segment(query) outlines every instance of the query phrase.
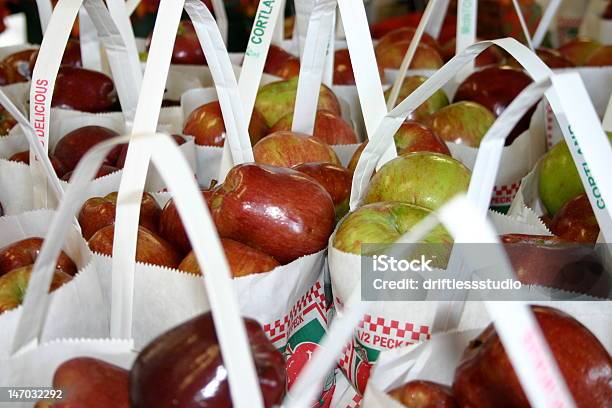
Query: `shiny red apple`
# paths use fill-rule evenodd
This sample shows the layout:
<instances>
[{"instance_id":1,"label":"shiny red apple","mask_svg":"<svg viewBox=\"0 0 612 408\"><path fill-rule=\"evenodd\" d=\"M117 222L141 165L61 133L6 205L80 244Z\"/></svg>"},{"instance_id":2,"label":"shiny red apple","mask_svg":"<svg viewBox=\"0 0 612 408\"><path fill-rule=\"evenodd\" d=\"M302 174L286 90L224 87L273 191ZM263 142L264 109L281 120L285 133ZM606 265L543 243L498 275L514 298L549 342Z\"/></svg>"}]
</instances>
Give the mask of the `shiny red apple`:
<instances>
[{"instance_id":1,"label":"shiny red apple","mask_svg":"<svg viewBox=\"0 0 612 408\"><path fill-rule=\"evenodd\" d=\"M293 167L294 169L310 176L323 186L330 195L334 204L336 212L336 219L338 220L348 213L349 207L349 201L352 183L352 175L348 170L340 166L329 163L305 163Z\"/></svg>"},{"instance_id":2,"label":"shiny red apple","mask_svg":"<svg viewBox=\"0 0 612 408\"><path fill-rule=\"evenodd\" d=\"M78 68L82 67L82 63L80 43L78 40L72 38L69 39L62 58L61 66L68 66ZM38 57L38 50L36 50L31 56L29 60L29 73L31 77L31 75Z\"/></svg>"},{"instance_id":3,"label":"shiny red apple","mask_svg":"<svg viewBox=\"0 0 612 408\"><path fill-rule=\"evenodd\" d=\"M394 136L395 143L398 155L421 151L427 151L437 153L445 154L450 156L451 154L444 140L432 130L424 125L413 121L405 121Z\"/></svg>"},{"instance_id":4,"label":"shiny red apple","mask_svg":"<svg viewBox=\"0 0 612 408\"><path fill-rule=\"evenodd\" d=\"M175 40L173 49L171 63L179 65L206 65L206 60L194 27L192 21L184 20L180 22ZM147 50L149 49L152 37L150 35L147 41Z\"/></svg>"},{"instance_id":5,"label":"shiny red apple","mask_svg":"<svg viewBox=\"0 0 612 408\"><path fill-rule=\"evenodd\" d=\"M81 227L83 237L88 240L99 230L108 225L114 224L115 218L117 199L117 192L108 194L104 197L94 197L87 200L81 209L78 216L78 221ZM141 200L140 217L139 224L153 232L157 232L161 210L154 198L150 194L145 192Z\"/></svg>"},{"instance_id":6,"label":"shiny red apple","mask_svg":"<svg viewBox=\"0 0 612 408\"><path fill-rule=\"evenodd\" d=\"M284 167L292 167L299 164L317 162L325 162L340 165L340 161L332 148L326 143L315 137L304 134L286 131L280 131L269 135L260 140L253 148L255 162L268 165Z\"/></svg>"},{"instance_id":7,"label":"shiny red apple","mask_svg":"<svg viewBox=\"0 0 612 408\"><path fill-rule=\"evenodd\" d=\"M56 145L54 152L55 157L62 163L67 171L73 171L81 159L91 148L99 143L120 135L111 129L99 126L86 126L74 130L62 137ZM104 164L112 166L116 165L119 148L115 148L107 157Z\"/></svg>"},{"instance_id":8,"label":"shiny red apple","mask_svg":"<svg viewBox=\"0 0 612 408\"><path fill-rule=\"evenodd\" d=\"M219 233L222 237L234 239L269 254L282 264L287 264L302 256L314 253L327 247L327 241L333 230L335 214L333 201L328 192L318 183L310 177L295 170L258 164L243 164L235 167L229 172L224 183L213 194L211 201L213 217Z\"/></svg>"},{"instance_id":9,"label":"shiny red apple","mask_svg":"<svg viewBox=\"0 0 612 408\"><path fill-rule=\"evenodd\" d=\"M355 85L356 83L355 79L349 51L348 49L335 50L334 64L333 85ZM385 78L384 68L383 70L379 65L379 73L382 81L384 82Z\"/></svg>"},{"instance_id":10,"label":"shiny red apple","mask_svg":"<svg viewBox=\"0 0 612 408\"><path fill-rule=\"evenodd\" d=\"M544 336L578 408L606 407L610 405L610 396L612 392L612 358L597 338L584 326L574 318L558 310L541 306L533 306L532 310ZM462 361L456 370L452 388L459 407L482 408L505 407L522 408L530 407L510 361L496 332L494 326L490 325L475 339L471 342L465 351Z\"/></svg>"},{"instance_id":11,"label":"shiny red apple","mask_svg":"<svg viewBox=\"0 0 612 408\"><path fill-rule=\"evenodd\" d=\"M315 117L314 136L319 139L330 145L355 144L359 142L357 135L350 125L341 117L329 111L323 110L318 110ZM291 131L293 120L293 113L289 113L278 121L269 132L272 133L283 131Z\"/></svg>"},{"instance_id":12,"label":"shiny red apple","mask_svg":"<svg viewBox=\"0 0 612 408\"><path fill-rule=\"evenodd\" d=\"M179 407L184 408L219 407L232 407L227 374L214 326L212 315L208 312L192 319L170 330L153 340L139 355L130 372L130 407L135 408ZM266 408L280 405L284 396L286 384L285 363L282 355L272 344L259 324L251 319L245 319L246 330Z\"/></svg>"},{"instance_id":13,"label":"shiny red apple","mask_svg":"<svg viewBox=\"0 0 612 408\"><path fill-rule=\"evenodd\" d=\"M0 249L0 276L18 268L34 264L42 246L43 242L42 238L33 237L24 239L5 246ZM70 257L62 251L57 261L56 266L58 270L73 277L77 272L77 267Z\"/></svg>"},{"instance_id":14,"label":"shiny red apple","mask_svg":"<svg viewBox=\"0 0 612 408\"><path fill-rule=\"evenodd\" d=\"M225 238L221 238L221 242L233 277L242 277L255 274L268 272L281 265L274 258L259 250L250 247L237 241ZM196 274L201 274L201 270L196 258L195 254L192 250L188 255L180 264L178 268L180 270Z\"/></svg>"},{"instance_id":15,"label":"shiny red apple","mask_svg":"<svg viewBox=\"0 0 612 408\"><path fill-rule=\"evenodd\" d=\"M75 110L84 112L95 113L108 112L114 109L118 101L117 93L112 79L102 73L82 68L77 68L63 65L60 69L57 77L53 94L52 107Z\"/></svg>"},{"instance_id":16,"label":"shiny red apple","mask_svg":"<svg viewBox=\"0 0 612 408\"><path fill-rule=\"evenodd\" d=\"M300 71L300 62L299 58L289 53L280 47L272 44L269 49L264 70L265 73L286 79L289 79L298 76Z\"/></svg>"},{"instance_id":17,"label":"shiny red apple","mask_svg":"<svg viewBox=\"0 0 612 408\"><path fill-rule=\"evenodd\" d=\"M137 240L136 259L138 262L172 268L176 268L181 260L180 256L172 246L160 237L140 225L138 229ZM108 225L99 230L89 239L88 244L92 251L108 256L112 256L113 243L114 239L114 225Z\"/></svg>"},{"instance_id":18,"label":"shiny red apple","mask_svg":"<svg viewBox=\"0 0 612 408\"><path fill-rule=\"evenodd\" d=\"M225 126L220 105L218 101L213 101L197 108L188 116L183 129L183 134L194 136L197 145L222 147L224 145L225 137ZM254 144L268 134L268 128L264 119L258 111L254 109L248 129L251 143Z\"/></svg>"},{"instance_id":19,"label":"shiny red apple","mask_svg":"<svg viewBox=\"0 0 612 408\"><path fill-rule=\"evenodd\" d=\"M578 196L568 201L554 216L549 226L551 231L562 239L575 242L595 244L599 235L600 229L596 218L587 196L586 193Z\"/></svg>"}]
</instances>

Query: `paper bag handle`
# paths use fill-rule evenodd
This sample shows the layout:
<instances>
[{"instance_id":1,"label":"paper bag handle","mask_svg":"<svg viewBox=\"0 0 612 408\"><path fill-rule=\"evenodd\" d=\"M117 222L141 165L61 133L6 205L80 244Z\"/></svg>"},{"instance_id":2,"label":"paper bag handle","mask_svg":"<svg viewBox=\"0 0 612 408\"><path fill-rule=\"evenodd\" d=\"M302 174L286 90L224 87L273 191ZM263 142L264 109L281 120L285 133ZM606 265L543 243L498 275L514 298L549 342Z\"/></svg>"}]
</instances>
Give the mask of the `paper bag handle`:
<instances>
[{"instance_id":1,"label":"paper bag handle","mask_svg":"<svg viewBox=\"0 0 612 408\"><path fill-rule=\"evenodd\" d=\"M487 309L493 320L503 345L531 404L536 408L552 406L573 407L573 401L562 376L543 336L528 306L520 302L484 302ZM358 282L340 316L334 319L319 348L306 366L287 396L285 402L288 408L308 408L316 396L317 384L321 384L325 375L335 364L369 306L369 302L361 301L361 283ZM494 243L495 259L502 261L494 265L507 276L513 279L514 273L495 231L489 221L481 217L478 211L466 197L459 195L420 223L398 241L413 245L424 237L440 223L444 225L449 232L455 239L455 243ZM466 258L477 264L479 257L477 253ZM544 383L550 386L550 392L542 393ZM549 405L554 401L559 405Z\"/></svg>"},{"instance_id":2,"label":"paper bag handle","mask_svg":"<svg viewBox=\"0 0 612 408\"><path fill-rule=\"evenodd\" d=\"M244 324L234 290L229 266L210 214L200 193L190 168L176 144L169 136L162 134L139 134L132 137L145 143L155 166L173 194L180 217L184 220L188 237L193 243L194 252L200 265L206 265L206 282L205 286L210 303L223 358L229 378L231 395L235 405L240 407L263 406L261 394ZM52 223L49 232L34 266L13 345L13 353L39 339L48 308L48 291L57 258L61 250L62 240L71 224L70 219L75 216L84 200L87 185L94 177L103 160L113 147L129 141L129 137L121 136L102 143L91 149L79 163L71 183ZM133 298L133 284L129 287L117 288L115 276L127 272L113 270L112 295L113 303L118 296ZM132 196L131 205L139 205L140 197ZM136 240L136 235L127 236L127 240ZM118 205L117 214L122 213L123 207ZM137 219L132 219L133 223L137 225Z\"/></svg>"},{"instance_id":3,"label":"paper bag handle","mask_svg":"<svg viewBox=\"0 0 612 408\"><path fill-rule=\"evenodd\" d=\"M357 207L365 191L375 167L380 164L381 159L386 159L383 155L390 146L394 148L393 136L401 126L407 116L450 80L468 63L472 61L482 52L491 45L497 45L509 52L525 69L536 82L552 75L552 71L526 47L515 40L510 38L480 42L470 46L453 58L384 117L383 121L377 131L373 141L368 144L363 151L354 173L350 204L352 210Z\"/></svg>"},{"instance_id":4,"label":"paper bag handle","mask_svg":"<svg viewBox=\"0 0 612 408\"><path fill-rule=\"evenodd\" d=\"M533 47L538 48L541 44L551 24L553 19L557 12L561 4L562 0L550 0L545 11L542 16L540 22L532 39Z\"/></svg>"},{"instance_id":5,"label":"paper bag handle","mask_svg":"<svg viewBox=\"0 0 612 408\"><path fill-rule=\"evenodd\" d=\"M332 35L334 26L336 4L336 0L318 0L313 7L308 24L301 63L292 126L292 131L313 135L320 89L326 64L326 58L330 45L334 40Z\"/></svg>"},{"instance_id":6,"label":"paper bag handle","mask_svg":"<svg viewBox=\"0 0 612 408\"><path fill-rule=\"evenodd\" d=\"M53 8L51 0L36 0L37 7L39 15L41 26L42 32L44 35L48 26L53 12Z\"/></svg>"}]
</instances>

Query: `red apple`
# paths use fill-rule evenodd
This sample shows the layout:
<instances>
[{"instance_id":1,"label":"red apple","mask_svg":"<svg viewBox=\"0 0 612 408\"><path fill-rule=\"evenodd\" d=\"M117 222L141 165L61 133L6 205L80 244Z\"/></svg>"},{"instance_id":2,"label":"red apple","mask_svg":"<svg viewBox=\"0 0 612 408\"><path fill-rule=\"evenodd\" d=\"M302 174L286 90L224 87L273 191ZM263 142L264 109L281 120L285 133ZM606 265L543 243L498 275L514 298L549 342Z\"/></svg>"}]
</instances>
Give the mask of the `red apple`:
<instances>
[{"instance_id":1,"label":"red apple","mask_svg":"<svg viewBox=\"0 0 612 408\"><path fill-rule=\"evenodd\" d=\"M16 308L21 305L24 299L28 284L32 271L33 265L28 265L10 271L0 276L0 314L12 309ZM49 292L51 292L55 290L72 279L72 276L60 270L56 269L53 275Z\"/></svg>"},{"instance_id":2,"label":"red apple","mask_svg":"<svg viewBox=\"0 0 612 408\"><path fill-rule=\"evenodd\" d=\"M430 115L436 112L450 103L444 90L441 89L437 91L415 110L409 114L408 119L418 121L423 121ZM427 77L415 75L404 77L397 100L396 105L401 102L423 84L427 79ZM391 90L387 90L385 93L385 98L389 99Z\"/></svg>"},{"instance_id":3,"label":"red apple","mask_svg":"<svg viewBox=\"0 0 612 408\"><path fill-rule=\"evenodd\" d=\"M127 155L128 148L128 144L121 144L120 149L117 160L115 166L119 169L120 169L124 168L125 162ZM183 136L174 134L172 135L171 135L175 142L180 146L187 142L187 141Z\"/></svg>"},{"instance_id":4,"label":"red apple","mask_svg":"<svg viewBox=\"0 0 612 408\"><path fill-rule=\"evenodd\" d=\"M212 315L208 312L192 319L170 330L156 338L140 353L130 372L130 400L132 408L175 407L187 408L208 407L231 407L232 404L226 370L215 331ZM282 355L267 338L260 325L252 319L245 319L246 329L266 408L279 405L284 397L286 384L285 363Z\"/></svg>"},{"instance_id":5,"label":"red apple","mask_svg":"<svg viewBox=\"0 0 612 408\"><path fill-rule=\"evenodd\" d=\"M274 258L259 250L250 247L234 240L223 238L221 240L226 257L233 277L242 277L253 274L269 272L280 265ZM192 250L184 260L180 264L178 268L180 270L200 275L201 271L194 252Z\"/></svg>"},{"instance_id":6,"label":"red apple","mask_svg":"<svg viewBox=\"0 0 612 408\"><path fill-rule=\"evenodd\" d=\"M167 202L162 211L159 220L159 232L160 236L173 245L180 253L183 256L191 250L191 244L185 230L173 199ZM210 209L210 203L212 196L214 190L202 190L201 192L205 201Z\"/></svg>"},{"instance_id":7,"label":"red apple","mask_svg":"<svg viewBox=\"0 0 612 408\"><path fill-rule=\"evenodd\" d=\"M225 126L220 105L218 101L214 101L203 105L194 110L188 117L185 123L183 131L184 134L194 136L196 145L211 146L216 146L220 147L224 145L225 137ZM249 134L252 145L268 134L268 128L262 116L255 108L249 126Z\"/></svg>"},{"instance_id":8,"label":"red apple","mask_svg":"<svg viewBox=\"0 0 612 408\"><path fill-rule=\"evenodd\" d=\"M31 55L37 51L33 49L29 49L21 51L12 54L3 59L2 62L5 66L7 71L6 72L7 83L10 84L20 82L27 82L31 75L29 68L29 62Z\"/></svg>"},{"instance_id":9,"label":"red apple","mask_svg":"<svg viewBox=\"0 0 612 408\"><path fill-rule=\"evenodd\" d=\"M594 52L588 59L585 64L585 66L597 67L612 66L612 45L604 45Z\"/></svg>"},{"instance_id":10,"label":"red apple","mask_svg":"<svg viewBox=\"0 0 612 408\"><path fill-rule=\"evenodd\" d=\"M612 284L603 267L594 249L587 245L580 245L554 237L517 234L509 234L501 237L502 242L518 278L522 283L538 285L597 296L607 297Z\"/></svg>"},{"instance_id":11,"label":"red apple","mask_svg":"<svg viewBox=\"0 0 612 408\"><path fill-rule=\"evenodd\" d=\"M81 159L91 148L99 143L120 135L116 132L107 128L99 126L86 126L74 130L62 137L56 145L54 153L55 157L63 164L66 170L70 171L74 170L76 166ZM119 148L115 148L107 157L104 164L111 166L115 165L117 161L117 157L119 153Z\"/></svg>"},{"instance_id":12,"label":"red apple","mask_svg":"<svg viewBox=\"0 0 612 408\"><path fill-rule=\"evenodd\" d=\"M112 166L106 165L102 165L96 174L95 179L101 178L121 170L122 169ZM70 182L71 178L73 174L73 170L63 175L61 178L63 181Z\"/></svg>"},{"instance_id":13,"label":"red apple","mask_svg":"<svg viewBox=\"0 0 612 408\"><path fill-rule=\"evenodd\" d=\"M56 369L53 379L53 388L64 390L64 398L59 402L50 402L53 408L72 407L105 408L111 407L116 408L130 408L129 401L129 372L122 368L97 359L86 357L79 357L64 362Z\"/></svg>"},{"instance_id":14,"label":"red apple","mask_svg":"<svg viewBox=\"0 0 612 408\"><path fill-rule=\"evenodd\" d=\"M99 230L108 225L114 224L115 218L117 199L117 193L113 192L103 197L94 197L87 200L81 209L78 216L78 221L81 227L83 237L88 240ZM141 201L140 217L139 224L153 232L157 232L161 210L154 198L150 194L145 192Z\"/></svg>"},{"instance_id":15,"label":"red apple","mask_svg":"<svg viewBox=\"0 0 612 408\"><path fill-rule=\"evenodd\" d=\"M15 269L34 264L42 246L43 242L42 238L33 237L18 241L0 248L0 276L1 276ZM56 266L58 270L73 277L77 272L77 267L73 261L62 251L57 261Z\"/></svg>"},{"instance_id":16,"label":"red apple","mask_svg":"<svg viewBox=\"0 0 612 408\"><path fill-rule=\"evenodd\" d=\"M317 162L324 162L341 165L340 161L331 147L324 142L317 138L304 134L286 131L280 131L269 135L260 140L253 148L255 162L274 166L285 167L292 167L299 164Z\"/></svg>"},{"instance_id":17,"label":"red apple","mask_svg":"<svg viewBox=\"0 0 612 408\"><path fill-rule=\"evenodd\" d=\"M487 108L498 117L522 90L532 83L532 79L523 71L509 66L491 66L477 71L466 78L460 85L454 97L454 102L463 101L469 101L476 102ZM506 145L510 144L521 134L529 128L530 119L535 109L535 106L527 112L516 126L506 140Z\"/></svg>"},{"instance_id":18,"label":"red apple","mask_svg":"<svg viewBox=\"0 0 612 408\"><path fill-rule=\"evenodd\" d=\"M191 21L184 20L180 22L174 44L172 55L171 63L179 65L206 65L206 60L194 27ZM147 41L147 51L149 50L151 39L152 39L150 35Z\"/></svg>"},{"instance_id":19,"label":"red apple","mask_svg":"<svg viewBox=\"0 0 612 408\"><path fill-rule=\"evenodd\" d=\"M329 111L323 110L318 110L316 114L314 129L314 137L319 139L330 145L355 144L359 142L357 135L348 123L342 118ZM289 113L278 121L269 132L272 133L283 131L290 131L293 123L293 113Z\"/></svg>"},{"instance_id":20,"label":"red apple","mask_svg":"<svg viewBox=\"0 0 612 408\"><path fill-rule=\"evenodd\" d=\"M553 355L578 408L609 407L611 393L612 359L604 347L590 331L574 318L558 310L541 306L533 306L532 309ZM482 408L505 407L527 408L530 406L523 391L510 361L493 326L489 325L477 338L473 340L465 351L463 358L455 373L453 392L460 407Z\"/></svg>"},{"instance_id":21,"label":"red apple","mask_svg":"<svg viewBox=\"0 0 612 408\"><path fill-rule=\"evenodd\" d=\"M595 40L583 37L578 37L568 42L559 48L558 50L563 56L569 60L576 66L581 66L586 64L587 60L603 45Z\"/></svg>"},{"instance_id":22,"label":"red apple","mask_svg":"<svg viewBox=\"0 0 612 408\"><path fill-rule=\"evenodd\" d=\"M349 163L348 167L347 167L351 175L353 175L356 168L361 155L367 144L367 141L361 143L354 153Z\"/></svg>"},{"instance_id":23,"label":"red apple","mask_svg":"<svg viewBox=\"0 0 612 408\"><path fill-rule=\"evenodd\" d=\"M66 172L64 165L53 155L49 153L49 158L54 169L58 177L63 177ZM30 151L24 151L15 154L10 157L9 160L10 161L20 162L29 165L30 161Z\"/></svg>"},{"instance_id":24,"label":"red apple","mask_svg":"<svg viewBox=\"0 0 612 408\"><path fill-rule=\"evenodd\" d=\"M403 405L407 407L434 408L457 408L459 407L454 398L450 387L440 384L428 381L418 380L413 380L399 387L389 391L389 396L398 401Z\"/></svg>"},{"instance_id":25,"label":"red apple","mask_svg":"<svg viewBox=\"0 0 612 408\"><path fill-rule=\"evenodd\" d=\"M321 184L330 195L335 207L337 220L341 219L349 210L349 201L352 183L352 175L346 168L329 163L319 163L306 163L295 166L293 168L311 177Z\"/></svg>"},{"instance_id":26,"label":"red apple","mask_svg":"<svg viewBox=\"0 0 612 408\"><path fill-rule=\"evenodd\" d=\"M416 29L412 27L403 27L389 33L382 37L376 46L375 51L378 60L379 54L386 53L386 49L396 43L401 42L410 42L415 34ZM426 33L424 33L419 44L424 44L432 48L437 51L441 50L438 43L433 37Z\"/></svg>"},{"instance_id":27,"label":"red apple","mask_svg":"<svg viewBox=\"0 0 612 408\"><path fill-rule=\"evenodd\" d=\"M405 121L394 136L394 139L397 151L400 155L414 152L425 151L444 154L452 156L444 140L433 131L424 125L413 121Z\"/></svg>"},{"instance_id":28,"label":"red apple","mask_svg":"<svg viewBox=\"0 0 612 408\"><path fill-rule=\"evenodd\" d=\"M298 76L300 71L300 62L299 58L287 52L280 47L272 44L269 49L264 70L265 73L286 79L289 79Z\"/></svg>"},{"instance_id":29,"label":"red apple","mask_svg":"<svg viewBox=\"0 0 612 408\"><path fill-rule=\"evenodd\" d=\"M17 124L17 122L4 107L0 106L0 135L7 135L12 128Z\"/></svg>"},{"instance_id":30,"label":"red apple","mask_svg":"<svg viewBox=\"0 0 612 408\"><path fill-rule=\"evenodd\" d=\"M180 256L170 244L152 232L143 227L139 226L138 231L136 257L137 262L168 267L169 268L176 268L180 262ZM114 225L108 225L97 231L89 240L88 245L92 251L108 256L112 256L113 243L114 239Z\"/></svg>"},{"instance_id":31,"label":"red apple","mask_svg":"<svg viewBox=\"0 0 612 408\"><path fill-rule=\"evenodd\" d=\"M562 55L559 51L547 48L537 48L536 53L545 63L549 68L553 69L566 68L570 68L575 66L571 61Z\"/></svg>"},{"instance_id":32,"label":"red apple","mask_svg":"<svg viewBox=\"0 0 612 408\"><path fill-rule=\"evenodd\" d=\"M425 44L419 44L409 68L415 70L433 70L441 68L445 63L437 50ZM400 41L392 44L385 48L384 51L377 52L377 61L380 67L384 69L399 69L411 42L409 41Z\"/></svg>"},{"instance_id":33,"label":"red apple","mask_svg":"<svg viewBox=\"0 0 612 408\"><path fill-rule=\"evenodd\" d=\"M599 234L600 229L594 213L586 194L582 194L565 203L565 204L555 215L550 224L550 230L556 235L565 240L576 242L595 244Z\"/></svg>"},{"instance_id":34,"label":"red apple","mask_svg":"<svg viewBox=\"0 0 612 408\"><path fill-rule=\"evenodd\" d=\"M62 66L59 71L53 94L52 107L75 110L85 112L96 113L107 112L112 110L118 102L117 94L112 79L102 73L82 68L76 68L68 66Z\"/></svg>"},{"instance_id":35,"label":"red apple","mask_svg":"<svg viewBox=\"0 0 612 408\"><path fill-rule=\"evenodd\" d=\"M348 49L335 50L333 84L336 85L354 85L356 84L349 51ZM379 65L379 73L382 81L386 80L384 70Z\"/></svg>"},{"instance_id":36,"label":"red apple","mask_svg":"<svg viewBox=\"0 0 612 408\"><path fill-rule=\"evenodd\" d=\"M333 202L328 192L312 178L292 169L256 164L243 164L235 167L229 172L224 183L213 194L211 202L212 213L219 233L222 237L236 240L267 253L284 265L302 256L314 253L327 247L327 241L333 230L335 213Z\"/></svg>"},{"instance_id":37,"label":"red apple","mask_svg":"<svg viewBox=\"0 0 612 408\"><path fill-rule=\"evenodd\" d=\"M255 104L255 108L261 113L269 127L274 126L280 119L288 114L293 112L294 108L298 82L297 77L292 79L271 83L262 87L258 92ZM328 110L337 116L341 116L341 110L338 100L332 91L327 87L322 84L318 102L318 109Z\"/></svg>"},{"instance_id":38,"label":"red apple","mask_svg":"<svg viewBox=\"0 0 612 408\"><path fill-rule=\"evenodd\" d=\"M61 66L68 66L78 68L82 67L81 50L79 41L73 38L69 39L62 58ZM30 77L34 69L35 64L37 60L38 54L38 49L35 52L31 54L29 61L29 71Z\"/></svg>"},{"instance_id":39,"label":"red apple","mask_svg":"<svg viewBox=\"0 0 612 408\"><path fill-rule=\"evenodd\" d=\"M485 107L478 103L467 101L460 101L447 106L430 115L424 122L426 126L445 141L474 147L478 147L482 139L488 130L495 121L495 116Z\"/></svg>"}]
</instances>

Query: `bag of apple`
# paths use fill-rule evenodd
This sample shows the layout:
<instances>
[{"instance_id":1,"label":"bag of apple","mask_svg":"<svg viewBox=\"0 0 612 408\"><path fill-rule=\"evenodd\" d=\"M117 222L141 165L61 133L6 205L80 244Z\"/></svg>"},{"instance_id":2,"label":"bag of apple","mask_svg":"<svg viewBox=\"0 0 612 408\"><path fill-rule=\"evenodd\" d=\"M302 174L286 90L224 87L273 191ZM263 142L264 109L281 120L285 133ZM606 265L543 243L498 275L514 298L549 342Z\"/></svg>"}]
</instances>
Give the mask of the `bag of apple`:
<instances>
[{"instance_id":1,"label":"bag of apple","mask_svg":"<svg viewBox=\"0 0 612 408\"><path fill-rule=\"evenodd\" d=\"M279 403L284 394L286 381L282 357L265 336L262 328L252 320L243 321L239 313L238 301L232 287L230 268L210 215L191 175L191 170L170 138L163 134L138 136L138 146L149 156L176 197L178 212L183 219L197 215L187 226L187 234L193 242L197 258L206 271L206 285L198 284L206 290L212 312L201 315L161 335L138 355L132 340L131 314L134 285L130 279L114 279L113 292L104 294L112 306L84 313L92 299L81 292L74 293L65 306L80 312L80 320L97 320L110 322L110 333L91 340L62 338L51 341L44 341L44 333L57 322L51 321L48 305L57 303L57 296L47 301L54 261L60 254L62 239L71 227L71 222L84 198L83 192L107 154L114 147L129 140L126 136L105 141L88 152L81 163L53 221L28 285L23 309L14 335L10 333L11 355L1 357L0 380L1 386L52 386L66 390L61 402L70 404L94 400L120 407L135 406L152 406L152 400L165 406L171 401L202 401L201 389L207 386L213 373L221 369L229 375L220 382L215 378L215 391L204 397L222 406L271 406ZM152 385L160 375L164 377L166 385L173 381L172 385L160 388ZM24 400L14 406L31 406L37 397ZM167 374L170 367L175 373L183 367L187 370L169 379ZM128 370L136 359L128 380ZM228 391L228 380L232 386Z\"/></svg>"},{"instance_id":2,"label":"bag of apple","mask_svg":"<svg viewBox=\"0 0 612 408\"><path fill-rule=\"evenodd\" d=\"M215 79L220 106L228 124L227 138L235 167L230 168L224 183L212 190L202 192L207 197L227 254L233 267L234 285L240 296L241 311L262 323L267 334L277 348L285 352L289 361L289 383L295 377L324 332L327 318L327 305L322 278L327 241L333 229L335 217L334 203L324 187L297 170L254 164L242 106L227 53L216 52L223 47L215 22L208 10L197 0L185 2L185 9L193 22ZM185 242L183 227L172 202L166 205L160 219L159 234L167 240L158 239L150 251L140 251L141 245L116 238L112 258L103 259L108 270L125 271L134 258L150 265L137 264L136 270L146 270L143 279L137 279L134 301L134 337L137 347L171 326L196 314L206 307L207 299L199 290L193 290L194 276L179 271L199 273L199 268L194 265L189 243ZM133 129L136 134L153 128L163 96L163 78L169 65L172 37L167 36L177 25L184 5L162 0L160 10L167 18L158 20L151 45L141 98ZM142 197L146 167L147 152L133 142L129 149L118 199L115 237L125 237L125 220L138 219L138 212L126 214L125 210L134 211L139 209L121 206L126 197ZM160 261L161 252L174 255L161 257L164 265L176 269L161 268L149 264ZM340 173L341 184L348 189L348 177ZM108 238L114 234L109 226Z\"/></svg>"},{"instance_id":3,"label":"bag of apple","mask_svg":"<svg viewBox=\"0 0 612 408\"><path fill-rule=\"evenodd\" d=\"M418 220L456 193L467 190L471 172L459 161L439 153L421 152L404 155L382 166L370 183L370 177L392 135L401 125L407 115L429 97L439 87L488 46L495 44L505 49L534 72L541 63L531 52L510 38L473 45L428 80L427 85L418 89L393 111L389 115L377 133L387 138L386 142L378 139L364 149L353 180L351 208L364 205L341 221L332 238L329 259L334 297L337 307L341 307L355 283L355 271L361 268L360 243L383 239L393 240L401 235L395 228L397 216L402 219L401 229L409 229ZM367 361L373 361L380 350L404 345L430 336L433 319L432 310L421 304L394 302L374 307L347 351L344 368L349 371L349 379L356 383L358 377L367 378ZM516 102L516 106L488 130L499 132L499 127L504 138L495 140L493 146L498 147L501 139L502 147L506 133L516 123L516 117L510 116L518 110L520 115L543 94L534 84L526 94ZM487 183L482 188L483 200L489 200L502 154L502 149L496 152L495 172L489 171L486 176L492 184L487 191ZM369 227L360 232L360 225L367 225L366 220L378 219L380 231L376 232ZM435 242L442 243L450 241L438 230L438 236L430 238ZM432 183L422 174L437 174L436 179L445 183ZM491 148L484 145L480 148L487 151ZM365 383L362 379L361 392ZM512 220L504 220L505 225Z\"/></svg>"}]
</instances>

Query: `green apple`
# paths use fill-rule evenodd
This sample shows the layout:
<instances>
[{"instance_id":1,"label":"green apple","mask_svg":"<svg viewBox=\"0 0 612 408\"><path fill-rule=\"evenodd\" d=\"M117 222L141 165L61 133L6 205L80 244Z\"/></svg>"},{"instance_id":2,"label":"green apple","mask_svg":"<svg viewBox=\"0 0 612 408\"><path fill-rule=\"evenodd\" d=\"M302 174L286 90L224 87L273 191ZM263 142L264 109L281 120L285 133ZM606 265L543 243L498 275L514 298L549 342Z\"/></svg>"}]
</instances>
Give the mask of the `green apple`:
<instances>
[{"instance_id":1,"label":"green apple","mask_svg":"<svg viewBox=\"0 0 612 408\"><path fill-rule=\"evenodd\" d=\"M381 202L362 206L342 220L333 239L333 248L349 253L361 255L361 244L392 244L430 214L430 210L415 205L398 202ZM430 244L452 244L452 238L442 226L438 226L419 242Z\"/></svg>"},{"instance_id":2,"label":"green apple","mask_svg":"<svg viewBox=\"0 0 612 408\"><path fill-rule=\"evenodd\" d=\"M445 106L449 105L449 100L444 91L441 89L436 92L414 111L410 115L407 119L419 121L423 120L428 116L434 113ZM406 77L402 83L396 105L403 101L408 96L412 93L427 80L427 77L415 75ZM385 93L385 98L388 99L391 91L388 89Z\"/></svg>"},{"instance_id":3,"label":"green apple","mask_svg":"<svg viewBox=\"0 0 612 408\"><path fill-rule=\"evenodd\" d=\"M465 145L473 147L478 147L483 137L496 119L495 115L484 106L474 102L468 101L460 101L442 108L425 119L423 123L446 141Z\"/></svg>"},{"instance_id":4,"label":"green apple","mask_svg":"<svg viewBox=\"0 0 612 408\"><path fill-rule=\"evenodd\" d=\"M268 84L259 89L255 103L255 109L261 113L268 126L272 127L283 117L293 112L297 92L298 78L296 77L291 79ZM339 103L336 97L328 87L322 85L321 88L318 103L318 109L326 110L331 112L337 116L341 116L341 112Z\"/></svg>"},{"instance_id":5,"label":"green apple","mask_svg":"<svg viewBox=\"0 0 612 408\"><path fill-rule=\"evenodd\" d=\"M568 147L565 141L561 141L548 151L541 161L539 175L539 194L542 202L550 215L554 215L565 203L585 192L585 190ZM608 133L608 138L612 143L612 133Z\"/></svg>"},{"instance_id":6,"label":"green apple","mask_svg":"<svg viewBox=\"0 0 612 408\"><path fill-rule=\"evenodd\" d=\"M388 201L397 201L417 205L432 210L436 210L455 195L467 191L471 175L471 171L458 161L446 155L429 152L416 152L397 157L384 165L373 177L363 199L363 204Z\"/></svg>"}]
</instances>

